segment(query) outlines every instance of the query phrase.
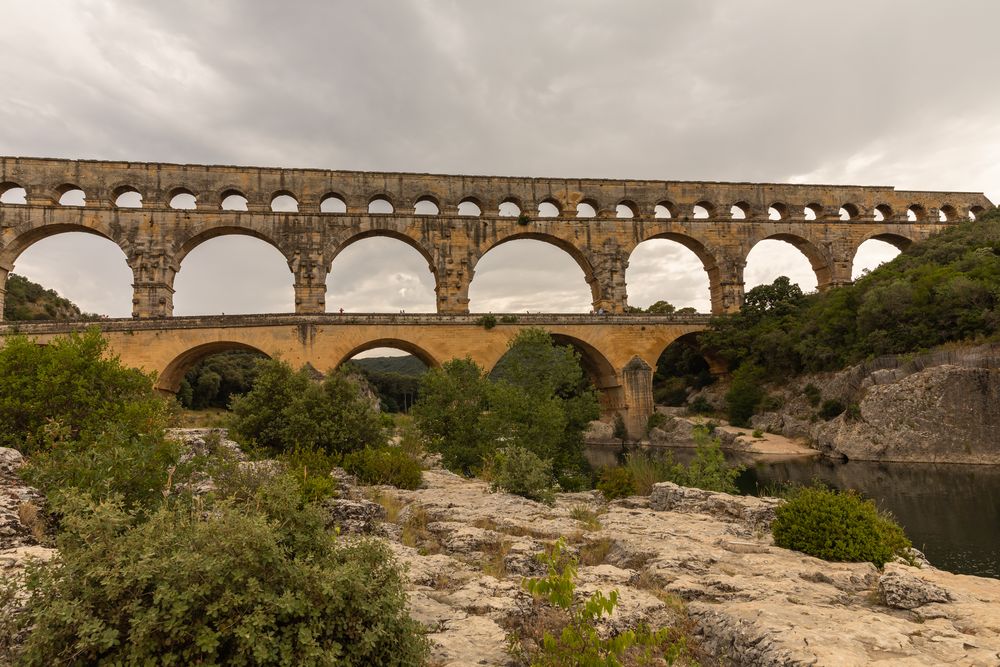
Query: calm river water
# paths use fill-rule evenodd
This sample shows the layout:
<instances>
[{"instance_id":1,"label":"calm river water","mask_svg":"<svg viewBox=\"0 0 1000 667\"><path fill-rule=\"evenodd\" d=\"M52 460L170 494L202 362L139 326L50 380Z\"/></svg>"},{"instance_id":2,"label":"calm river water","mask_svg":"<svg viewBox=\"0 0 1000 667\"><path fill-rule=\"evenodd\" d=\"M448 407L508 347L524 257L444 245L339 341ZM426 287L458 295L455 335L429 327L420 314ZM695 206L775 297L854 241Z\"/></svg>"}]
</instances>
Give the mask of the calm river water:
<instances>
[{"instance_id":1,"label":"calm river water","mask_svg":"<svg viewBox=\"0 0 1000 667\"><path fill-rule=\"evenodd\" d=\"M732 457L748 467L737 481L742 492L757 495L771 486L789 481L806 484L817 478L838 489L854 489L875 500L879 506L891 512L905 529L913 544L923 552L934 566L951 572L1000 578L1000 467L938 464L852 462L842 463L820 458L748 461L740 456ZM616 446L591 446L586 454L594 465L615 465ZM677 461L684 461L694 450L670 447Z\"/></svg>"}]
</instances>

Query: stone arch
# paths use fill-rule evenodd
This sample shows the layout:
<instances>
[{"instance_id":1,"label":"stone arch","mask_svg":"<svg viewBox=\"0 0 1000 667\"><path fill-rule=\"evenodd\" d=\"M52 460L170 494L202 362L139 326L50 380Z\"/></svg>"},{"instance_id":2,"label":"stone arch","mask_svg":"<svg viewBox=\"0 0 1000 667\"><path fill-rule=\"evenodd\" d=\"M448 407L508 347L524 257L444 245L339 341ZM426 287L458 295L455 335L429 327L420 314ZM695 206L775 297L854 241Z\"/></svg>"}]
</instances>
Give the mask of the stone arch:
<instances>
[{"instance_id":1,"label":"stone arch","mask_svg":"<svg viewBox=\"0 0 1000 667\"><path fill-rule=\"evenodd\" d=\"M960 218L958 212L954 206L946 203L940 207L939 212L940 222L951 222L956 221Z\"/></svg>"},{"instance_id":2,"label":"stone arch","mask_svg":"<svg viewBox=\"0 0 1000 667\"><path fill-rule=\"evenodd\" d=\"M203 229L187 236L175 240L173 258L174 266L179 269L184 258L195 248L207 241L221 236L232 235L240 235L253 237L263 241L278 250L284 257L289 258L288 253L281 247L277 241L264 232L253 228L228 224Z\"/></svg>"},{"instance_id":3,"label":"stone arch","mask_svg":"<svg viewBox=\"0 0 1000 667\"><path fill-rule=\"evenodd\" d=\"M734 203L729 207L730 214L732 219L750 219L752 208L748 202L742 200Z\"/></svg>"},{"instance_id":4,"label":"stone arch","mask_svg":"<svg viewBox=\"0 0 1000 667\"><path fill-rule=\"evenodd\" d=\"M396 212L396 204L388 193L383 192L379 192L368 197L367 202L367 212L370 214L380 215L393 214ZM374 213L371 207L379 202L385 202L389 207L391 211L379 213Z\"/></svg>"},{"instance_id":5,"label":"stone arch","mask_svg":"<svg viewBox=\"0 0 1000 667\"><path fill-rule=\"evenodd\" d=\"M269 207L272 212L285 213L298 213L300 203L298 199L290 190L284 189L279 189L272 193L268 201ZM281 204L294 206L294 210L287 211L276 209L275 206Z\"/></svg>"},{"instance_id":6,"label":"stone arch","mask_svg":"<svg viewBox=\"0 0 1000 667\"><path fill-rule=\"evenodd\" d=\"M195 346L181 353L172 359L158 375L155 388L163 392L176 394L187 371L202 360L215 354L237 350L243 350L257 352L270 358L272 356L263 350L245 342L230 340L228 341L215 341Z\"/></svg>"},{"instance_id":7,"label":"stone arch","mask_svg":"<svg viewBox=\"0 0 1000 667\"><path fill-rule=\"evenodd\" d=\"M80 186L76 184L67 182L60 185L55 188L56 195L55 200L59 205L66 206L86 206L86 191ZM80 192L83 196L83 203L79 204L64 204L62 198L66 195L73 192Z\"/></svg>"},{"instance_id":8,"label":"stone arch","mask_svg":"<svg viewBox=\"0 0 1000 667\"><path fill-rule=\"evenodd\" d=\"M397 338L377 338L356 346L341 357L334 368L338 368L358 354L376 348L395 348L406 352L416 357L429 368L435 368L441 365L435 357L423 347L411 341Z\"/></svg>"},{"instance_id":9,"label":"stone arch","mask_svg":"<svg viewBox=\"0 0 1000 667\"><path fill-rule=\"evenodd\" d=\"M503 198L499 204L497 213L498 217L517 217L524 213L523 201L519 198L512 195L508 195Z\"/></svg>"},{"instance_id":10,"label":"stone arch","mask_svg":"<svg viewBox=\"0 0 1000 667\"><path fill-rule=\"evenodd\" d=\"M638 216L640 208L635 202L629 199L623 199L616 204L616 218L629 219L633 219Z\"/></svg>"},{"instance_id":11,"label":"stone arch","mask_svg":"<svg viewBox=\"0 0 1000 667\"><path fill-rule=\"evenodd\" d=\"M481 217L483 213L484 207L483 199L474 195L469 195L462 198L457 205L456 210L457 215L465 217ZM470 207L474 207L475 211L470 210Z\"/></svg>"},{"instance_id":12,"label":"stone arch","mask_svg":"<svg viewBox=\"0 0 1000 667\"><path fill-rule=\"evenodd\" d=\"M167 190L166 204L169 208L178 210L195 209L198 207L197 196L194 191L184 186L178 186ZM194 202L194 207L181 207L173 205L175 198L183 195L187 195L193 198Z\"/></svg>"},{"instance_id":13,"label":"stone arch","mask_svg":"<svg viewBox=\"0 0 1000 667\"><path fill-rule=\"evenodd\" d=\"M476 262L480 261L483 257L493 249L508 242L525 239L541 241L554 246L567 253L583 271L585 279L591 290L593 303L596 304L601 299L601 287L595 275L593 264L583 251L571 242L560 237L549 234L537 232L522 232L510 234L483 247L476 258ZM475 274L475 268L470 266L470 274L468 282L470 287Z\"/></svg>"},{"instance_id":14,"label":"stone arch","mask_svg":"<svg viewBox=\"0 0 1000 667\"><path fill-rule=\"evenodd\" d=\"M694 253L701 262L704 269L708 275L710 298L713 305L722 300L722 274L716 254L700 240L686 234L668 231L655 231L650 234L639 239L639 242L627 249L630 257L637 247L645 241L660 239L675 242Z\"/></svg>"},{"instance_id":15,"label":"stone arch","mask_svg":"<svg viewBox=\"0 0 1000 667\"><path fill-rule=\"evenodd\" d=\"M620 385L616 370L606 356L599 350L591 344L579 338L566 334L549 332L554 344L573 347L580 355L580 360L582 368L597 388L602 391Z\"/></svg>"},{"instance_id":16,"label":"stone arch","mask_svg":"<svg viewBox=\"0 0 1000 667\"><path fill-rule=\"evenodd\" d=\"M535 217L542 218L559 218L563 216L563 207L561 202L555 198L550 196L540 200L534 213Z\"/></svg>"},{"instance_id":17,"label":"stone arch","mask_svg":"<svg viewBox=\"0 0 1000 667\"><path fill-rule=\"evenodd\" d=\"M586 198L582 200L577 204L576 209L577 212L576 217L581 218L592 219L598 217L600 209L595 199Z\"/></svg>"},{"instance_id":18,"label":"stone arch","mask_svg":"<svg viewBox=\"0 0 1000 667\"><path fill-rule=\"evenodd\" d=\"M138 188L130 184L122 183L115 186L110 189L111 198L110 198L112 206L116 208L142 208L143 194ZM139 195L139 206L136 207L123 205L119 203L120 197L133 193Z\"/></svg>"},{"instance_id":19,"label":"stone arch","mask_svg":"<svg viewBox=\"0 0 1000 667\"><path fill-rule=\"evenodd\" d=\"M347 212L347 199L341 194L334 191L328 191L320 197L319 206L320 212L325 213L342 214Z\"/></svg>"},{"instance_id":20,"label":"stone arch","mask_svg":"<svg viewBox=\"0 0 1000 667\"><path fill-rule=\"evenodd\" d=\"M745 267L749 254L758 243L765 240L775 240L787 242L801 252L809 262L817 280L817 289L822 290L834 281L834 269L832 260L811 240L805 237L788 233L780 233L770 235L752 240L743 257L743 266Z\"/></svg>"},{"instance_id":21,"label":"stone arch","mask_svg":"<svg viewBox=\"0 0 1000 667\"><path fill-rule=\"evenodd\" d=\"M872 217L877 222L883 221L888 222L892 219L893 213L892 208L886 204L881 203L874 206L872 210Z\"/></svg>"},{"instance_id":22,"label":"stone arch","mask_svg":"<svg viewBox=\"0 0 1000 667\"><path fill-rule=\"evenodd\" d=\"M697 219L708 219L715 218L716 214L716 207L710 200L698 200L692 207L690 213L690 217ZM701 215L701 211L704 211L704 215Z\"/></svg>"},{"instance_id":23,"label":"stone arch","mask_svg":"<svg viewBox=\"0 0 1000 667\"><path fill-rule=\"evenodd\" d=\"M414 202L413 211L414 215L439 215L441 211L441 204L438 198L430 194L422 194L415 199ZM430 205L435 209L432 211L426 210L426 206L421 206L423 204Z\"/></svg>"},{"instance_id":24,"label":"stone arch","mask_svg":"<svg viewBox=\"0 0 1000 667\"><path fill-rule=\"evenodd\" d=\"M1 197L11 190L18 189L25 189L19 183L11 181L0 182L0 197Z\"/></svg>"},{"instance_id":25,"label":"stone arch","mask_svg":"<svg viewBox=\"0 0 1000 667\"><path fill-rule=\"evenodd\" d=\"M338 254L349 246L357 242L368 238L379 237L391 238L402 242L419 252L422 257L427 261L429 268L437 284L437 272L432 251L412 237L405 233L389 229L370 229L365 231L344 235L334 239L328 246L325 255L327 262L327 271Z\"/></svg>"},{"instance_id":26,"label":"stone arch","mask_svg":"<svg viewBox=\"0 0 1000 667\"><path fill-rule=\"evenodd\" d=\"M873 239L886 242L892 245L901 251L905 251L915 240L896 231L891 232L887 231L875 231L861 238L854 250L852 257L856 256L858 249L863 242Z\"/></svg>"},{"instance_id":27,"label":"stone arch","mask_svg":"<svg viewBox=\"0 0 1000 667\"><path fill-rule=\"evenodd\" d=\"M658 218L667 219L676 217L677 208L675 204L668 200L662 200L654 206L653 214L654 218Z\"/></svg>"},{"instance_id":28,"label":"stone arch","mask_svg":"<svg viewBox=\"0 0 1000 667\"><path fill-rule=\"evenodd\" d=\"M249 209L249 200L246 193L234 187L229 187L220 191L217 195L218 207L223 210L227 210L240 211ZM242 199L242 204L243 208L232 208L231 198L237 198ZM226 201L230 201L230 207L226 206Z\"/></svg>"},{"instance_id":29,"label":"stone arch","mask_svg":"<svg viewBox=\"0 0 1000 667\"><path fill-rule=\"evenodd\" d=\"M700 340L701 330L684 334L667 342L659 351L656 356L656 363L658 363L663 354L672 346L676 344L683 345L693 350L705 360L709 367L709 371L714 375L723 375L727 373L729 369L729 365L726 360L711 349L701 344Z\"/></svg>"},{"instance_id":30,"label":"stone arch","mask_svg":"<svg viewBox=\"0 0 1000 667\"><path fill-rule=\"evenodd\" d=\"M123 238L119 238L110 228L97 224L91 226L95 221L91 219L87 223L66 223L42 225L33 228L10 239L0 249L0 268L13 266L17 258L29 247L45 238L68 232L84 232L102 237L112 242L120 248L127 260L131 253L131 245Z\"/></svg>"}]
</instances>

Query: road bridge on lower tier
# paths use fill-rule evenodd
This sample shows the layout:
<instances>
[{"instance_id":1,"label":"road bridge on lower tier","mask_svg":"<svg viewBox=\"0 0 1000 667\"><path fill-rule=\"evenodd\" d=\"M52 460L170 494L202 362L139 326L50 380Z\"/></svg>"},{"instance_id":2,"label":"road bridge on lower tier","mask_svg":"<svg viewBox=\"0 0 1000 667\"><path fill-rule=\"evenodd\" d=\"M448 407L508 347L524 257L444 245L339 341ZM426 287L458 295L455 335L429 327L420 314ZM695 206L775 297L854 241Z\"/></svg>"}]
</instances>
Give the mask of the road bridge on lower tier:
<instances>
[{"instance_id":1,"label":"road bridge on lower tier","mask_svg":"<svg viewBox=\"0 0 1000 667\"><path fill-rule=\"evenodd\" d=\"M157 389L174 394L188 369L211 354L232 350L254 350L271 357L279 357L297 367L308 363L321 372L333 369L360 353L374 348L393 347L415 355L431 368L451 359L468 357L490 371L507 350L510 340L525 327L540 327L549 332L557 343L571 345L579 352L582 365L599 391L603 418L622 413L631 434L640 436L653 409L652 380L658 357L672 342L694 342L694 335L707 327L709 315L579 315L545 314L495 315L497 325L486 329L482 316L427 314L274 314L266 315L235 315L26 323L0 324L0 346L4 337L21 332L44 345L55 337L97 326L124 364L157 373Z\"/></svg>"}]
</instances>

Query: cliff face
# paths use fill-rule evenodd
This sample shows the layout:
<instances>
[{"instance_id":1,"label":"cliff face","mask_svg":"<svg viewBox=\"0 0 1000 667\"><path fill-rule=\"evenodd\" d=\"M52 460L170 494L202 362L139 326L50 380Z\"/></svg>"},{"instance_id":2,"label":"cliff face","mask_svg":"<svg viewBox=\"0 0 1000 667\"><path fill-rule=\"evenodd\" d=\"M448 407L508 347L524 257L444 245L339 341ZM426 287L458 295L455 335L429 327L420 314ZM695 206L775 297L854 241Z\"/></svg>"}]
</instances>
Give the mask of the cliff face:
<instances>
[{"instance_id":1,"label":"cliff face","mask_svg":"<svg viewBox=\"0 0 1000 667\"><path fill-rule=\"evenodd\" d=\"M795 437L806 437L825 454L858 460L991 464L1000 464L1000 349L996 345L945 351L910 360L884 359L856 366L828 376L804 378L784 390L784 404L781 410L754 416L753 426ZM809 384L819 387L824 400L836 400L848 409L828 421L818 417L818 410L806 400L803 390Z\"/></svg>"}]
</instances>

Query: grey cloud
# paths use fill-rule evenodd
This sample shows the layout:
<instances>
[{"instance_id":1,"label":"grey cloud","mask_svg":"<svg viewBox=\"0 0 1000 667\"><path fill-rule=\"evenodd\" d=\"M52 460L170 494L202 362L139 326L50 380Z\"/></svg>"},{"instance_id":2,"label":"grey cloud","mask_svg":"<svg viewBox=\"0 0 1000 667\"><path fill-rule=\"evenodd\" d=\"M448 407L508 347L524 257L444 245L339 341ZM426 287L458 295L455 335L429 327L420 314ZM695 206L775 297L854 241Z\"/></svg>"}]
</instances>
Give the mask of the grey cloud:
<instances>
[{"instance_id":1,"label":"grey cloud","mask_svg":"<svg viewBox=\"0 0 1000 667\"><path fill-rule=\"evenodd\" d=\"M566 0L489 3L422 0L388 3L152 0L12 3L5 14L0 75L7 85L0 101L0 154L490 174L891 184L901 188L982 190L1000 200L1000 133L994 33L1000 6L990 0L905 4L889 0L848 0L832 3L767 0L610 3ZM433 283L422 261L410 266L406 248L385 246L364 260L339 259L328 298L357 310L433 308ZM589 309L589 292L576 267L533 269L531 254L518 253L505 272L483 265L474 285L474 309ZM178 294L178 306L192 312L288 309L290 280L286 267L263 272L272 260L249 247L244 265L225 268L220 242L199 279L222 293L214 302L208 289ZM628 278L632 302L642 305L660 298L706 308L705 273L670 251L633 257ZM814 283L796 250L770 251L747 267L748 283L780 270ZM96 285L66 279L66 294L82 302L103 303L99 285L121 281L110 274ZM35 259L18 263L48 280L61 281L56 270ZM227 287L226 272L246 270L249 276ZM177 276L181 288L195 270L191 262Z\"/></svg>"}]
</instances>

